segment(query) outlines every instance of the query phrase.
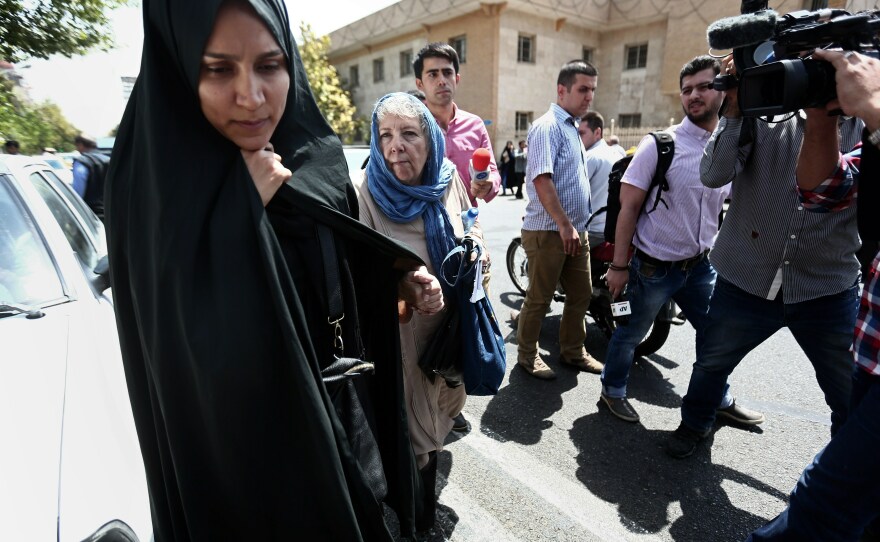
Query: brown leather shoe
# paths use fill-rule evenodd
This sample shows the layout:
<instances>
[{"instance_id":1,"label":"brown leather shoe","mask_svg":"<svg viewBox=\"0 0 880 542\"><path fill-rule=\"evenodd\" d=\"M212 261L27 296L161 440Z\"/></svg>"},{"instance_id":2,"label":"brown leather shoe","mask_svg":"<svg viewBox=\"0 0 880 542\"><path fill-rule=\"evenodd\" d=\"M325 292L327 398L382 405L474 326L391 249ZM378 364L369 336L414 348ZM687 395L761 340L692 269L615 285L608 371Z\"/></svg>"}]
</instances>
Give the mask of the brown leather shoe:
<instances>
[{"instance_id":1,"label":"brown leather shoe","mask_svg":"<svg viewBox=\"0 0 880 542\"><path fill-rule=\"evenodd\" d=\"M604 367L603 363L597 360L584 350L580 358L568 359L561 355L559 359L561 363L568 365L581 371L597 374L601 373Z\"/></svg>"},{"instance_id":2,"label":"brown leather shoe","mask_svg":"<svg viewBox=\"0 0 880 542\"><path fill-rule=\"evenodd\" d=\"M556 376L554 372L550 367L546 365L540 357L536 356L532 361L524 358L518 358L517 363L528 373L533 376L540 379L549 380L555 379Z\"/></svg>"}]
</instances>

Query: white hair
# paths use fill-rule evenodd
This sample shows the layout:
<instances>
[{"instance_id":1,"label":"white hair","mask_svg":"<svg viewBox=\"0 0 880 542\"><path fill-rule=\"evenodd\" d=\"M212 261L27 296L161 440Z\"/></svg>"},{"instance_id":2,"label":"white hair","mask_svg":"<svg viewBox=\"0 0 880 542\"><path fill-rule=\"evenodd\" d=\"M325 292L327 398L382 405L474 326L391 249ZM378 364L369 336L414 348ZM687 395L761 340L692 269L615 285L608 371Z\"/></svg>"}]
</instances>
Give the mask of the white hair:
<instances>
[{"instance_id":1,"label":"white hair","mask_svg":"<svg viewBox=\"0 0 880 542\"><path fill-rule=\"evenodd\" d=\"M428 128L428 123L423 113L424 106L418 103L416 99L406 94L400 94L394 94L376 105L376 118L378 123L382 122L386 116L395 116L400 118L418 120L423 136L429 141L432 139Z\"/></svg>"}]
</instances>

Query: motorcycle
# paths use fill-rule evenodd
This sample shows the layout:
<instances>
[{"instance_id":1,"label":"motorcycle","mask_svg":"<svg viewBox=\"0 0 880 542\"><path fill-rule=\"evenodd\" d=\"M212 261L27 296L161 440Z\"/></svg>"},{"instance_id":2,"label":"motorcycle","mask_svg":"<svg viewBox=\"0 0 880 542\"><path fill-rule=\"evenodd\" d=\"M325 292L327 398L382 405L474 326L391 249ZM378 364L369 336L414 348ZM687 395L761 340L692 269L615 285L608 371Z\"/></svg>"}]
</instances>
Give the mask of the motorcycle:
<instances>
[{"instance_id":1,"label":"motorcycle","mask_svg":"<svg viewBox=\"0 0 880 542\"><path fill-rule=\"evenodd\" d=\"M604 278L613 257L613 245L606 242L590 249L592 294L587 313L609 340L617 325L612 315L611 304L613 300ZM642 357L653 353L660 349L668 337L672 325L682 325L685 321L684 316L679 314L675 303L671 298L659 311L647 335L635 349L635 357ZM516 237L511 242L507 250L506 261L508 273L515 286L524 296L528 287L528 261L520 237ZM557 285L553 301L564 301L565 295L561 285Z\"/></svg>"}]
</instances>

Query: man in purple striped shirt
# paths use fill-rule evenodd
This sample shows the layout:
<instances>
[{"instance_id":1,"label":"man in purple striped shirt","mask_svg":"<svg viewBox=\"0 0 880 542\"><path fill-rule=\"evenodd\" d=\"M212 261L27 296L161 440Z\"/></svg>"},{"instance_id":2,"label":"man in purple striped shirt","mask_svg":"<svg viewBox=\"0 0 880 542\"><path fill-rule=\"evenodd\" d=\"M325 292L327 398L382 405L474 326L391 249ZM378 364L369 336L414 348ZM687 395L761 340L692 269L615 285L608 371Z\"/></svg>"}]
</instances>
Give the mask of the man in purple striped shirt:
<instances>
[{"instance_id":1,"label":"man in purple striped shirt","mask_svg":"<svg viewBox=\"0 0 880 542\"><path fill-rule=\"evenodd\" d=\"M638 422L639 416L626 397L626 385L636 346L644 338L660 308L671 298L681 307L696 330L697 358L708 313L709 300L715 283L715 273L706 256L718 233L719 217L728 188L712 189L704 187L700 180L700 163L704 147L716 125L723 95L709 86L720 69L720 63L710 56L699 56L687 63L680 72L680 95L685 117L681 123L668 129L676 142L673 158L666 175L669 186L655 210L644 210L645 200L654 201L655 196L648 193L658 162L657 141L650 135L643 139L623 178L620 193L621 208L615 233L615 256L607 275L609 290L615 298L626 290L632 313L628 324L618 326L610 342L602 375L601 399L615 416L629 422ZM741 417L759 419L761 414L746 412L727 397L726 410ZM635 253L629 261L630 244L635 245Z\"/></svg>"},{"instance_id":2,"label":"man in purple striped shirt","mask_svg":"<svg viewBox=\"0 0 880 542\"><path fill-rule=\"evenodd\" d=\"M880 258L879 253L874 260L862 294L852 349L854 366L848 418L827 445L804 471L791 494L788 507L774 519L750 535L746 542L853 540L875 540L878 523L878 500L880 496L880 464L873 455L880 446L880 282L877 271ZM806 130L797 165L797 182L800 200L809 212L840 213L854 206L860 184L875 183L879 180L867 175L880 160L880 152L876 143L880 130L880 61L859 54L819 50L814 57L833 63L836 74L838 99L826 105L827 110L840 108L847 114L862 118L866 125L861 153L861 179L857 178L852 155L840 156L836 119L820 109L808 111Z\"/></svg>"}]
</instances>

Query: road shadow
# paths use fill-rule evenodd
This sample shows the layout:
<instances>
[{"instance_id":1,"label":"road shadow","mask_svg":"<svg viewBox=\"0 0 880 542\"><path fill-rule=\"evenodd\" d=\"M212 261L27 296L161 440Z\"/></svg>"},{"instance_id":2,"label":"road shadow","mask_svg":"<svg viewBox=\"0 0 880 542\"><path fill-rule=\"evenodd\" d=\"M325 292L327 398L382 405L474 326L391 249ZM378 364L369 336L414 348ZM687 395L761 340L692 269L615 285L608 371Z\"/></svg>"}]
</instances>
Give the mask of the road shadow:
<instances>
[{"instance_id":1,"label":"road shadow","mask_svg":"<svg viewBox=\"0 0 880 542\"><path fill-rule=\"evenodd\" d=\"M437 506L434 526L425 533L417 533L416 538L400 537L398 518L391 509L385 506L385 515L393 540L403 542L448 542L459 521L459 517L455 510L438 502ZM447 486L454 458L450 452L444 450L438 454L438 468L436 486L436 496L439 500L442 490Z\"/></svg>"},{"instance_id":2,"label":"road shadow","mask_svg":"<svg viewBox=\"0 0 880 542\"><path fill-rule=\"evenodd\" d=\"M625 424L601 412L587 415L574 422L569 434L579 451L576 476L590 492L607 502L617 505L621 524L635 533L657 533L669 526L670 508L674 503L679 503L682 513L669 527L670 537L677 542L733 541L742 540L753 530L766 522L764 518L739 508L732 503L722 485L723 481L731 481L787 502L786 494L752 477L725 466L712 463L711 450L714 433L702 442L693 456L682 460L671 459L662 449L671 432L647 429L639 424Z\"/></svg>"},{"instance_id":3,"label":"road shadow","mask_svg":"<svg viewBox=\"0 0 880 542\"><path fill-rule=\"evenodd\" d=\"M544 430L552 427L553 423L550 418L563 407L562 395L577 385L579 372L566 367L561 367L558 361L559 352L558 335L560 315L548 315L544 321L539 342L549 353L540 357L556 372L556 380L540 380L527 373L516 361L516 353L507 361L510 368L507 385L503 386L487 405L480 422L483 433L497 440L504 441L508 440L527 445L538 443ZM515 329L507 339L509 343L516 344Z\"/></svg>"},{"instance_id":4,"label":"road shadow","mask_svg":"<svg viewBox=\"0 0 880 542\"><path fill-rule=\"evenodd\" d=\"M501 300L502 307L497 307L496 312L499 310L505 310L505 306L507 308L519 310L523 304L524 296L518 292L508 292L502 293L499 297L500 302ZM499 319L506 319L507 315L498 314Z\"/></svg>"}]
</instances>

